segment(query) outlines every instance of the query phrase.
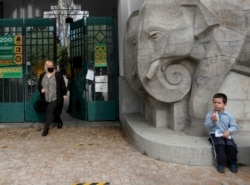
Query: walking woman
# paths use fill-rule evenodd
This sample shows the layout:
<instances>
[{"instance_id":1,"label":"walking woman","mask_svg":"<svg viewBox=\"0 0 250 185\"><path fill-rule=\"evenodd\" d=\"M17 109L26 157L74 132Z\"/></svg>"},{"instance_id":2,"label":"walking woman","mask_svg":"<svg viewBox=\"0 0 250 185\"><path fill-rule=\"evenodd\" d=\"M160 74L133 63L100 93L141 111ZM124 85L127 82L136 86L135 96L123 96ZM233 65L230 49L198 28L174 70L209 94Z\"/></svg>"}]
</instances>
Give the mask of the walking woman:
<instances>
[{"instance_id":1,"label":"walking woman","mask_svg":"<svg viewBox=\"0 0 250 185\"><path fill-rule=\"evenodd\" d=\"M45 62L44 68L45 72L40 75L38 82L38 89L41 94L41 97L44 98L47 103L48 103L46 111L46 119L44 127L42 134L42 136L47 136L51 122L56 122L58 128L62 128L63 124L62 119L61 121L60 115L62 111L64 101L67 97L67 90L63 76L61 73L56 71L54 62L49 60Z\"/></svg>"}]
</instances>

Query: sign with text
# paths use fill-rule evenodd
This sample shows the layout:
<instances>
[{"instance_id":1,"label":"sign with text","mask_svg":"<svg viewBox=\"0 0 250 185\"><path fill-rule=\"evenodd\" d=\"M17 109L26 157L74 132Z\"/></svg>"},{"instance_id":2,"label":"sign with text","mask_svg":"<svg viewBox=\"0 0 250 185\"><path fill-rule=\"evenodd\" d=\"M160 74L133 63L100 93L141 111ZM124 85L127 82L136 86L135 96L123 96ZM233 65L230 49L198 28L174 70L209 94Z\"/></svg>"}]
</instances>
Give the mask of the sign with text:
<instances>
[{"instance_id":1,"label":"sign with text","mask_svg":"<svg viewBox=\"0 0 250 185\"><path fill-rule=\"evenodd\" d=\"M22 53L22 46L7 45L2 45L4 46L0 46L0 54L9 53L20 53L18 54Z\"/></svg>"},{"instance_id":2,"label":"sign with text","mask_svg":"<svg viewBox=\"0 0 250 185\"><path fill-rule=\"evenodd\" d=\"M0 57L0 66L13 65L18 65L22 64L22 54L13 54L15 53L11 54L11 53L9 54L1 54Z\"/></svg>"},{"instance_id":3,"label":"sign with text","mask_svg":"<svg viewBox=\"0 0 250 185\"><path fill-rule=\"evenodd\" d=\"M14 36L0 36L0 67L2 66L17 65L21 65L22 63L22 58L23 60L22 54L23 50L22 45L22 37L21 35L18 35Z\"/></svg>"},{"instance_id":4,"label":"sign with text","mask_svg":"<svg viewBox=\"0 0 250 185\"><path fill-rule=\"evenodd\" d=\"M107 49L106 44L95 44L94 47L94 53L95 67L106 67L107 65Z\"/></svg>"},{"instance_id":5,"label":"sign with text","mask_svg":"<svg viewBox=\"0 0 250 185\"><path fill-rule=\"evenodd\" d=\"M21 66L18 66L14 67L1 67L0 70L0 78L22 78L23 74L23 71Z\"/></svg>"},{"instance_id":6,"label":"sign with text","mask_svg":"<svg viewBox=\"0 0 250 185\"><path fill-rule=\"evenodd\" d=\"M22 36L20 35L16 35L18 36L0 36L0 45L22 45Z\"/></svg>"}]
</instances>

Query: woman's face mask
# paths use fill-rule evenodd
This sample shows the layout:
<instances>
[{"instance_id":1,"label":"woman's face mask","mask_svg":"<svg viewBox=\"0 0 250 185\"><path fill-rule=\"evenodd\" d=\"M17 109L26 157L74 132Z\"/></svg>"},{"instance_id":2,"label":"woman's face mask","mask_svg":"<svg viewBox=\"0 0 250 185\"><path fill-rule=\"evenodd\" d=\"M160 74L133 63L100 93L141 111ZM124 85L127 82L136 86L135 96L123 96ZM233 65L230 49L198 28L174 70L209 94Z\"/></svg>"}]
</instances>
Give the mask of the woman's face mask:
<instances>
[{"instance_id":1,"label":"woman's face mask","mask_svg":"<svg viewBox=\"0 0 250 185\"><path fill-rule=\"evenodd\" d=\"M47 70L50 74L51 73L54 71L54 67L48 67Z\"/></svg>"}]
</instances>

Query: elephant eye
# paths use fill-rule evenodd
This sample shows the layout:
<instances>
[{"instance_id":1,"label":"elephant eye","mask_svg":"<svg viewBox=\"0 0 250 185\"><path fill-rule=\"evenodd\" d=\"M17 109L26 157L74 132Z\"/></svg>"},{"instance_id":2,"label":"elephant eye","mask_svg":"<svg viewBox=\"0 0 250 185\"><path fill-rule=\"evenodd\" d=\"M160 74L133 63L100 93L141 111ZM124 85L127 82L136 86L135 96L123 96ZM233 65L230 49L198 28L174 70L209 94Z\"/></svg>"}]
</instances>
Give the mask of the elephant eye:
<instances>
[{"instance_id":1,"label":"elephant eye","mask_svg":"<svg viewBox=\"0 0 250 185\"><path fill-rule=\"evenodd\" d=\"M159 31L150 31L149 34L149 39L156 39L160 37L161 36L161 32Z\"/></svg>"}]
</instances>

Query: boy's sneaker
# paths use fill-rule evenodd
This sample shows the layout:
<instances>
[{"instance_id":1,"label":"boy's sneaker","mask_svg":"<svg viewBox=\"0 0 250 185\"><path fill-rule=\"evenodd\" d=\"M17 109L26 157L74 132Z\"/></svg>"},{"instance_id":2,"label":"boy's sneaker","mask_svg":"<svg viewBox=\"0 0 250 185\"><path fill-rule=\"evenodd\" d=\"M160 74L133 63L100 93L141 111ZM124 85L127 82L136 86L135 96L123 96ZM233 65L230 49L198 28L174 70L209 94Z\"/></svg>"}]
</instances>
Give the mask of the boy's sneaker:
<instances>
[{"instance_id":1,"label":"boy's sneaker","mask_svg":"<svg viewBox=\"0 0 250 185\"><path fill-rule=\"evenodd\" d=\"M224 166L220 165L217 165L217 171L221 173L225 173L225 169Z\"/></svg>"},{"instance_id":2,"label":"boy's sneaker","mask_svg":"<svg viewBox=\"0 0 250 185\"><path fill-rule=\"evenodd\" d=\"M237 164L231 164L230 167L230 171L234 173L237 173L238 172L238 168Z\"/></svg>"}]
</instances>

